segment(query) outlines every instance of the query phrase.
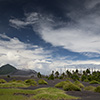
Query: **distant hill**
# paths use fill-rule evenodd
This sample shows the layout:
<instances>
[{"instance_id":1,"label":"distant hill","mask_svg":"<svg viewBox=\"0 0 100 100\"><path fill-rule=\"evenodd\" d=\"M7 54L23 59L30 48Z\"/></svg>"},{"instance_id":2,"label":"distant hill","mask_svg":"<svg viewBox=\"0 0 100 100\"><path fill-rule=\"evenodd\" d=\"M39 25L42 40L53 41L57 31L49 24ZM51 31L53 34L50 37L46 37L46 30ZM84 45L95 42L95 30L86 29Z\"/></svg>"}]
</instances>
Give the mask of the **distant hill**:
<instances>
[{"instance_id":1,"label":"distant hill","mask_svg":"<svg viewBox=\"0 0 100 100\"><path fill-rule=\"evenodd\" d=\"M32 76L32 75L36 76L37 74L37 72L33 70L21 70L17 69L13 66L9 64L7 64L0 67L0 75L6 75L19 76Z\"/></svg>"},{"instance_id":2,"label":"distant hill","mask_svg":"<svg viewBox=\"0 0 100 100\"><path fill-rule=\"evenodd\" d=\"M17 69L11 65L9 64L7 64L0 67L0 75L5 75L13 72L13 73L17 71Z\"/></svg>"}]
</instances>

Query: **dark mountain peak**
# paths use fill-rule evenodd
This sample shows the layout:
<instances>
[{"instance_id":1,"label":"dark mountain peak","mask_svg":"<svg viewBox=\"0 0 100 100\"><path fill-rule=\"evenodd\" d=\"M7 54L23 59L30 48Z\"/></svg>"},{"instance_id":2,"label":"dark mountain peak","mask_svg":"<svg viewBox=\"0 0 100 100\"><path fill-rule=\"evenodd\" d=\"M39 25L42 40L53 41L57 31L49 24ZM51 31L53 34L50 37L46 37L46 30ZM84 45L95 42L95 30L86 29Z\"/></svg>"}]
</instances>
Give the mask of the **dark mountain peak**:
<instances>
[{"instance_id":1,"label":"dark mountain peak","mask_svg":"<svg viewBox=\"0 0 100 100\"><path fill-rule=\"evenodd\" d=\"M1 75L8 74L12 72L16 72L17 70L15 67L9 64L7 64L0 67L0 73Z\"/></svg>"},{"instance_id":2,"label":"dark mountain peak","mask_svg":"<svg viewBox=\"0 0 100 100\"><path fill-rule=\"evenodd\" d=\"M17 69L13 66L9 64L7 64L0 67L0 75L9 75L7 74L12 75L18 76L16 75L24 76L28 76L32 75L36 76L37 74L38 73L34 70L30 70L30 69L25 70L21 69L22 70L18 69Z\"/></svg>"}]
</instances>

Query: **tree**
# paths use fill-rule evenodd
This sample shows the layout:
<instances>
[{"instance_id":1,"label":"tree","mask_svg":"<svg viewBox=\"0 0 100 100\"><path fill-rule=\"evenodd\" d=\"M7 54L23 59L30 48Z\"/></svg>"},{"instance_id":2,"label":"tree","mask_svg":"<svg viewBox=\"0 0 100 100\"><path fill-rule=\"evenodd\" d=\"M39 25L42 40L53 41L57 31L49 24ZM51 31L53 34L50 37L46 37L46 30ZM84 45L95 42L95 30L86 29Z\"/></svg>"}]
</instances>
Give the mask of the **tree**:
<instances>
[{"instance_id":1,"label":"tree","mask_svg":"<svg viewBox=\"0 0 100 100\"><path fill-rule=\"evenodd\" d=\"M55 73L55 77L58 78L59 74L59 72L57 70Z\"/></svg>"},{"instance_id":2,"label":"tree","mask_svg":"<svg viewBox=\"0 0 100 100\"><path fill-rule=\"evenodd\" d=\"M68 77L72 77L70 76L72 75L70 71L67 70L66 73Z\"/></svg>"},{"instance_id":3,"label":"tree","mask_svg":"<svg viewBox=\"0 0 100 100\"><path fill-rule=\"evenodd\" d=\"M90 74L90 69L86 69L86 73L89 74Z\"/></svg>"},{"instance_id":4,"label":"tree","mask_svg":"<svg viewBox=\"0 0 100 100\"><path fill-rule=\"evenodd\" d=\"M38 78L41 78L42 76L40 72L38 72L37 75Z\"/></svg>"},{"instance_id":5,"label":"tree","mask_svg":"<svg viewBox=\"0 0 100 100\"><path fill-rule=\"evenodd\" d=\"M64 72L62 74L63 79L64 77L65 79L65 75L66 76Z\"/></svg>"}]
</instances>

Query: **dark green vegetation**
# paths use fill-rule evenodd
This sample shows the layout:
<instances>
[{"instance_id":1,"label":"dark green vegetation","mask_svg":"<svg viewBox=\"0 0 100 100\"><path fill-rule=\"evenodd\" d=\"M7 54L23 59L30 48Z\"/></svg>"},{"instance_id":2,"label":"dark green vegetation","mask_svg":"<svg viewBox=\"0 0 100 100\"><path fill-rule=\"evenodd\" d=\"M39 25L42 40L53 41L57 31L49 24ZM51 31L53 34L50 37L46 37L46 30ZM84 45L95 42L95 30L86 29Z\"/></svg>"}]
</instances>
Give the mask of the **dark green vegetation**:
<instances>
[{"instance_id":1,"label":"dark green vegetation","mask_svg":"<svg viewBox=\"0 0 100 100\"><path fill-rule=\"evenodd\" d=\"M97 87L96 87L94 91L97 92L99 92L100 94L100 86L99 86Z\"/></svg>"},{"instance_id":2,"label":"dark green vegetation","mask_svg":"<svg viewBox=\"0 0 100 100\"><path fill-rule=\"evenodd\" d=\"M3 100L62 100L60 99L67 100L77 99L79 98L75 97L65 94L66 93L62 90L55 88L41 88L39 89L33 90L29 90L15 89L0 89L0 99Z\"/></svg>"}]
</instances>

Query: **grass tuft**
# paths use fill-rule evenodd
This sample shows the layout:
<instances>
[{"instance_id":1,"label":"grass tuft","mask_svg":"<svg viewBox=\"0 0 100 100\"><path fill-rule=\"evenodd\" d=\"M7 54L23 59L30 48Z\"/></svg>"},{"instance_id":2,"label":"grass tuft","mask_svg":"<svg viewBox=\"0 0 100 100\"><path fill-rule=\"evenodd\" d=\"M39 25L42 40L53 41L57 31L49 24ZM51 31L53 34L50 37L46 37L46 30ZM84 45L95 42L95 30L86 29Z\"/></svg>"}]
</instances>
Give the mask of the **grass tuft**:
<instances>
[{"instance_id":1,"label":"grass tuft","mask_svg":"<svg viewBox=\"0 0 100 100\"><path fill-rule=\"evenodd\" d=\"M100 86L99 86L97 87L96 87L94 91L97 92L99 92L100 94Z\"/></svg>"},{"instance_id":2,"label":"grass tuft","mask_svg":"<svg viewBox=\"0 0 100 100\"><path fill-rule=\"evenodd\" d=\"M95 80L94 80L89 83L91 84L100 84L100 82L99 82Z\"/></svg>"},{"instance_id":3,"label":"grass tuft","mask_svg":"<svg viewBox=\"0 0 100 100\"><path fill-rule=\"evenodd\" d=\"M41 79L39 80L38 81L39 86L40 85L44 84L47 85L48 84L45 80Z\"/></svg>"},{"instance_id":4,"label":"grass tuft","mask_svg":"<svg viewBox=\"0 0 100 100\"><path fill-rule=\"evenodd\" d=\"M80 88L84 88L84 85L80 82L78 80L73 83L78 86Z\"/></svg>"},{"instance_id":5,"label":"grass tuft","mask_svg":"<svg viewBox=\"0 0 100 100\"><path fill-rule=\"evenodd\" d=\"M0 85L2 83L6 83L6 80L2 79L0 79Z\"/></svg>"},{"instance_id":6,"label":"grass tuft","mask_svg":"<svg viewBox=\"0 0 100 100\"><path fill-rule=\"evenodd\" d=\"M68 83L64 85L63 88L65 91L81 91L81 88L80 88L76 85L72 83Z\"/></svg>"},{"instance_id":7,"label":"grass tuft","mask_svg":"<svg viewBox=\"0 0 100 100\"><path fill-rule=\"evenodd\" d=\"M0 89L0 100L67 100L78 99L80 98L68 95L62 90L55 88L41 88L34 90L30 90L16 89ZM27 93L28 96L26 96Z\"/></svg>"},{"instance_id":8,"label":"grass tuft","mask_svg":"<svg viewBox=\"0 0 100 100\"><path fill-rule=\"evenodd\" d=\"M31 86L36 86L37 84L37 82L35 80L31 79L27 79L26 81L25 79L25 84Z\"/></svg>"},{"instance_id":9,"label":"grass tuft","mask_svg":"<svg viewBox=\"0 0 100 100\"><path fill-rule=\"evenodd\" d=\"M83 89L89 91L94 91L96 87L92 86L87 86Z\"/></svg>"}]
</instances>

